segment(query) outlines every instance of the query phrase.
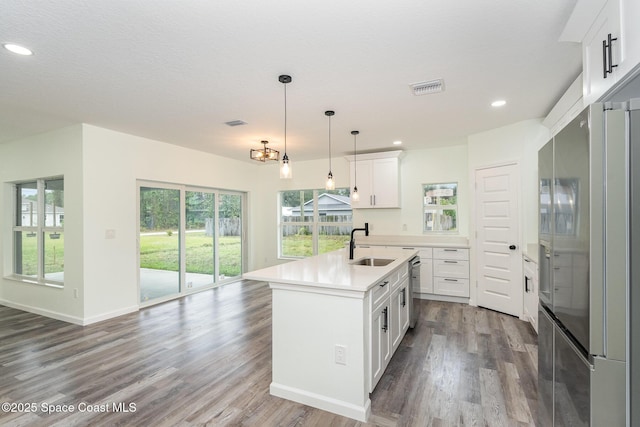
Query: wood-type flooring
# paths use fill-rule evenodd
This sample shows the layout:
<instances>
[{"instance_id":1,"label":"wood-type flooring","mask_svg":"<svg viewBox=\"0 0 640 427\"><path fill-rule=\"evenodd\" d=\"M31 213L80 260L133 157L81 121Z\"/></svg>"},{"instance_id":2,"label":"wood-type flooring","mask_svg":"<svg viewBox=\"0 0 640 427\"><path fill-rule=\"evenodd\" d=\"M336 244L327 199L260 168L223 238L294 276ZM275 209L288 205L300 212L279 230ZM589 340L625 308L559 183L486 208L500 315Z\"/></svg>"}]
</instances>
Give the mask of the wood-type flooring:
<instances>
[{"instance_id":1,"label":"wood-type flooring","mask_svg":"<svg viewBox=\"0 0 640 427\"><path fill-rule=\"evenodd\" d=\"M13 426L290 426L533 426L537 407L537 337L528 324L510 316L462 304L420 300L421 316L415 330L409 330L372 395L372 415L366 424L269 395L271 376L271 295L267 283L242 281L144 309L138 312L83 327L0 306L0 402L7 403L0 412L0 426Z\"/></svg>"}]
</instances>

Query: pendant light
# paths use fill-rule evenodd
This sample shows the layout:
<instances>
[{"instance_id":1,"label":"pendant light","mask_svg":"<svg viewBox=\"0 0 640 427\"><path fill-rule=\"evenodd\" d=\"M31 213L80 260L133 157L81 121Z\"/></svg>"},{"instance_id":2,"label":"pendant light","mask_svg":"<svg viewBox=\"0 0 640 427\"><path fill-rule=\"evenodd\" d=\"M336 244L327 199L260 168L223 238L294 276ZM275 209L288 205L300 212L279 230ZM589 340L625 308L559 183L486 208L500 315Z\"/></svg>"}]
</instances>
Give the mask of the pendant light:
<instances>
[{"instance_id":1,"label":"pendant light","mask_svg":"<svg viewBox=\"0 0 640 427\"><path fill-rule=\"evenodd\" d=\"M280 169L280 179L292 179L292 170L290 160L287 154L287 102L286 85L292 81L291 76L287 75L280 75L279 80L282 84L283 82L284 90L284 152Z\"/></svg>"},{"instance_id":2,"label":"pendant light","mask_svg":"<svg viewBox=\"0 0 640 427\"><path fill-rule=\"evenodd\" d=\"M329 139L328 137L329 143L329 172L327 176L327 180L325 186L325 190L335 190L335 183L331 169L331 118L336 112L329 110L325 111L325 115L329 117Z\"/></svg>"},{"instance_id":3,"label":"pendant light","mask_svg":"<svg viewBox=\"0 0 640 427\"><path fill-rule=\"evenodd\" d=\"M354 137L354 160L353 164L354 168L354 187L352 191L351 196L353 202L358 202L359 200L359 195L357 185L357 144L356 139L359 132L360 131L354 130L350 132Z\"/></svg>"}]
</instances>

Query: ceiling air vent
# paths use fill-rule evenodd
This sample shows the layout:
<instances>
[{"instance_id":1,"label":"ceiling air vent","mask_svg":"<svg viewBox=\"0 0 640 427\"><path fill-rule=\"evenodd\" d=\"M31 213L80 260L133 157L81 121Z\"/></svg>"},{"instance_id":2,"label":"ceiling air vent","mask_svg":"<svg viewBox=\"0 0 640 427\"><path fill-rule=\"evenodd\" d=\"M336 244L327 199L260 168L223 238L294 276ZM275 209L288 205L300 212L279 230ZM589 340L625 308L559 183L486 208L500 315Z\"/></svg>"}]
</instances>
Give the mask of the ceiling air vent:
<instances>
[{"instance_id":1,"label":"ceiling air vent","mask_svg":"<svg viewBox=\"0 0 640 427\"><path fill-rule=\"evenodd\" d=\"M433 80L431 81L414 83L409 85L413 94L417 96L435 93L442 92L444 89L444 79L439 79L437 80Z\"/></svg>"},{"instance_id":2,"label":"ceiling air vent","mask_svg":"<svg viewBox=\"0 0 640 427\"><path fill-rule=\"evenodd\" d=\"M242 120L233 120L231 121L225 122L225 124L232 127L245 125L248 123Z\"/></svg>"}]
</instances>

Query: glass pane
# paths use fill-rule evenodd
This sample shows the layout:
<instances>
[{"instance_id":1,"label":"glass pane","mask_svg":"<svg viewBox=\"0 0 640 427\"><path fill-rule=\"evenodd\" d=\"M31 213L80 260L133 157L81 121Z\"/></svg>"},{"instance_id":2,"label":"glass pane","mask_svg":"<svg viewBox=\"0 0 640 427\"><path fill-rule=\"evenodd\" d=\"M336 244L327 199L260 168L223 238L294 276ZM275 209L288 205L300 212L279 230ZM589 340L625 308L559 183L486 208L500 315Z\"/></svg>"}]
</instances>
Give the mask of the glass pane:
<instances>
[{"instance_id":1,"label":"glass pane","mask_svg":"<svg viewBox=\"0 0 640 427\"><path fill-rule=\"evenodd\" d=\"M423 186L424 198L424 205L426 206L457 205L457 183L439 183L437 184L426 184Z\"/></svg>"},{"instance_id":2,"label":"glass pane","mask_svg":"<svg viewBox=\"0 0 640 427\"><path fill-rule=\"evenodd\" d=\"M219 245L219 280L223 280L241 275L242 271L242 196L234 194L220 194L219 199L219 235L218 239Z\"/></svg>"},{"instance_id":3,"label":"glass pane","mask_svg":"<svg viewBox=\"0 0 640 427\"><path fill-rule=\"evenodd\" d=\"M318 247L319 254L340 249L348 245L350 239L350 235L352 227L350 226L319 226Z\"/></svg>"},{"instance_id":4,"label":"glass pane","mask_svg":"<svg viewBox=\"0 0 640 427\"><path fill-rule=\"evenodd\" d=\"M18 211L16 215L16 226L33 227L38 226L37 197L37 182L20 183L16 185L17 193L17 202Z\"/></svg>"},{"instance_id":5,"label":"glass pane","mask_svg":"<svg viewBox=\"0 0 640 427\"><path fill-rule=\"evenodd\" d=\"M282 225L282 232L281 240L282 250L282 256L289 257L304 257L313 255L313 251L312 230L310 226L304 225Z\"/></svg>"},{"instance_id":6,"label":"glass pane","mask_svg":"<svg viewBox=\"0 0 640 427\"><path fill-rule=\"evenodd\" d=\"M424 215L424 231L457 231L457 209L426 209Z\"/></svg>"},{"instance_id":7,"label":"glass pane","mask_svg":"<svg viewBox=\"0 0 640 427\"><path fill-rule=\"evenodd\" d=\"M56 179L54 180L49 180L45 181L45 227L62 227L64 224L64 179Z\"/></svg>"},{"instance_id":8,"label":"glass pane","mask_svg":"<svg viewBox=\"0 0 640 427\"><path fill-rule=\"evenodd\" d=\"M313 191L311 190L300 191L299 189L294 191L287 191L281 192L281 208L282 222L309 222L313 221Z\"/></svg>"},{"instance_id":9,"label":"glass pane","mask_svg":"<svg viewBox=\"0 0 640 427\"><path fill-rule=\"evenodd\" d=\"M45 278L56 281L63 282L64 280L64 232L44 232L44 274Z\"/></svg>"},{"instance_id":10,"label":"glass pane","mask_svg":"<svg viewBox=\"0 0 640 427\"><path fill-rule=\"evenodd\" d=\"M140 228L139 232L140 252L140 285L141 293L140 298L143 302L152 299L179 293L180 289L179 276L179 253L180 241L178 232L180 221L180 194L178 190L140 187Z\"/></svg>"},{"instance_id":11,"label":"glass pane","mask_svg":"<svg viewBox=\"0 0 640 427\"><path fill-rule=\"evenodd\" d=\"M342 188L344 189L330 190L323 190L318 197L318 212L320 217L319 222L352 222L352 212L350 194L349 189Z\"/></svg>"},{"instance_id":12,"label":"glass pane","mask_svg":"<svg viewBox=\"0 0 640 427\"><path fill-rule=\"evenodd\" d=\"M14 231L15 253L15 260L14 271L17 275L37 277L38 272L37 267L37 235L35 231Z\"/></svg>"},{"instance_id":13,"label":"glass pane","mask_svg":"<svg viewBox=\"0 0 640 427\"><path fill-rule=\"evenodd\" d=\"M190 289L208 285L214 283L214 257L215 253L214 244L215 198L213 193L203 192L186 191L185 195L186 213L185 255L186 277L186 289Z\"/></svg>"}]
</instances>

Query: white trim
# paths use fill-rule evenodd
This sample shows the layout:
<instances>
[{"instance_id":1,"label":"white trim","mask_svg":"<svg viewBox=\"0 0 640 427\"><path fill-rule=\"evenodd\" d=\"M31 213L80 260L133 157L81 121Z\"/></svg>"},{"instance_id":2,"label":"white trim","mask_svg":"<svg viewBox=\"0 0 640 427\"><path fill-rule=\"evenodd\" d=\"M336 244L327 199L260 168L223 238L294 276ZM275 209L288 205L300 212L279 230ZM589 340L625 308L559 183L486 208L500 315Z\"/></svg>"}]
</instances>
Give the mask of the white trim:
<instances>
[{"instance_id":1,"label":"white trim","mask_svg":"<svg viewBox=\"0 0 640 427\"><path fill-rule=\"evenodd\" d=\"M43 309L36 307L30 306L17 303L4 299L0 299L0 304L16 309L51 318L74 324L84 326L85 324L83 319L79 317L75 316L71 316L54 311Z\"/></svg>"},{"instance_id":2,"label":"white trim","mask_svg":"<svg viewBox=\"0 0 640 427\"><path fill-rule=\"evenodd\" d=\"M304 404L343 416L351 418L361 422L367 422L371 412L371 401L368 396L362 407L351 403L332 398L303 390L272 382L270 385L270 394L279 397L296 402Z\"/></svg>"},{"instance_id":3,"label":"white trim","mask_svg":"<svg viewBox=\"0 0 640 427\"><path fill-rule=\"evenodd\" d=\"M466 304L470 304L469 297L460 297L441 295L425 293L414 293L419 299L440 301Z\"/></svg>"},{"instance_id":4,"label":"white trim","mask_svg":"<svg viewBox=\"0 0 640 427\"><path fill-rule=\"evenodd\" d=\"M127 314L128 314L140 311L138 306L128 306L130 307L123 308L109 312L104 313L86 318L84 318L82 325L84 326L114 318Z\"/></svg>"}]
</instances>

